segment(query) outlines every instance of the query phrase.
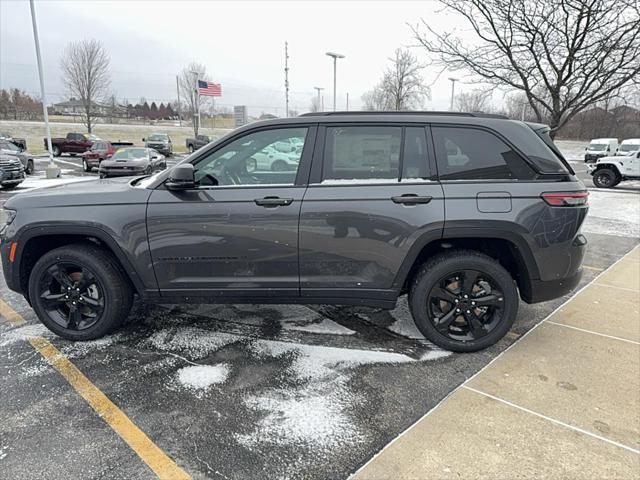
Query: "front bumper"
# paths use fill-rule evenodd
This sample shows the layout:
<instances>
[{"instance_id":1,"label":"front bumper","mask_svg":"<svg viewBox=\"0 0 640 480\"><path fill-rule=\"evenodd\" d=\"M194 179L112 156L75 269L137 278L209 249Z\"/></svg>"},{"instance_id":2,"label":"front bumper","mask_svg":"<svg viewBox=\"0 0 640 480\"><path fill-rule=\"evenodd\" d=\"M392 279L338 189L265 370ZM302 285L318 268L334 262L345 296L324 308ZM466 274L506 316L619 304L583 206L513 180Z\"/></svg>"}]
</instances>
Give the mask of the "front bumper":
<instances>
[{"instance_id":1,"label":"front bumper","mask_svg":"<svg viewBox=\"0 0 640 480\"><path fill-rule=\"evenodd\" d=\"M25 180L25 175L24 171L4 171L0 170L0 185L16 185L20 183Z\"/></svg>"},{"instance_id":2,"label":"front bumper","mask_svg":"<svg viewBox=\"0 0 640 480\"><path fill-rule=\"evenodd\" d=\"M585 163L593 163L597 162L597 160L604 157L606 155L602 154L585 154L585 158L584 159Z\"/></svg>"}]
</instances>

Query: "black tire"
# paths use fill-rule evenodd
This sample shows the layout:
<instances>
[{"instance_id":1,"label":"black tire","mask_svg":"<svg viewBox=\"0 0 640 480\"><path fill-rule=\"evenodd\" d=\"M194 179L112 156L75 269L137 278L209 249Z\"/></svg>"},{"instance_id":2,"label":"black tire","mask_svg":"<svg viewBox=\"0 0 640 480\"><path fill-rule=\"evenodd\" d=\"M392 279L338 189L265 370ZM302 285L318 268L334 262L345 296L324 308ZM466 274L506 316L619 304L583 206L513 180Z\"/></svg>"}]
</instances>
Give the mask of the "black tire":
<instances>
[{"instance_id":1,"label":"black tire","mask_svg":"<svg viewBox=\"0 0 640 480\"><path fill-rule=\"evenodd\" d=\"M108 178L108 175L104 173L100 173L99 176L100 179L103 179Z\"/></svg>"},{"instance_id":2,"label":"black tire","mask_svg":"<svg viewBox=\"0 0 640 480\"><path fill-rule=\"evenodd\" d=\"M606 168L602 168L597 170L593 175L593 182L596 187L601 188L612 188L619 183L618 175L614 170Z\"/></svg>"},{"instance_id":3,"label":"black tire","mask_svg":"<svg viewBox=\"0 0 640 480\"><path fill-rule=\"evenodd\" d=\"M457 250L437 255L423 265L413 280L409 294L409 306L416 325L426 338L435 344L445 349L457 352L473 352L489 347L501 339L511 328L517 315L519 303L518 290L512 277L497 261L479 252L467 250ZM464 289L465 272L474 272L478 274L470 289ZM451 301L445 301L433 297L434 293L444 291ZM472 306L490 297L495 306ZM443 309L447 312L438 318L436 310ZM489 285L490 293L485 292L485 286L480 289L479 284ZM436 321L450 319L440 324L440 331L436 326ZM451 285L455 285L456 294L451 289ZM470 299L463 295L468 291ZM462 311L455 307L462 306ZM449 286L443 287L449 281Z\"/></svg>"},{"instance_id":4,"label":"black tire","mask_svg":"<svg viewBox=\"0 0 640 480\"><path fill-rule=\"evenodd\" d=\"M287 164L285 161L281 160L276 160L271 166L271 171L276 172L281 172L286 171L289 169Z\"/></svg>"},{"instance_id":5,"label":"black tire","mask_svg":"<svg viewBox=\"0 0 640 480\"><path fill-rule=\"evenodd\" d=\"M19 185L17 184L9 184L5 185L2 185L1 187L6 190L11 190L17 187Z\"/></svg>"},{"instance_id":6,"label":"black tire","mask_svg":"<svg viewBox=\"0 0 640 480\"><path fill-rule=\"evenodd\" d=\"M193 145L190 145L189 148L190 153L194 153L195 151L195 149Z\"/></svg>"},{"instance_id":7,"label":"black tire","mask_svg":"<svg viewBox=\"0 0 640 480\"><path fill-rule=\"evenodd\" d=\"M61 155L61 151L59 146L53 146L52 148L52 152L54 157L60 157Z\"/></svg>"},{"instance_id":8,"label":"black tire","mask_svg":"<svg viewBox=\"0 0 640 480\"><path fill-rule=\"evenodd\" d=\"M29 280L29 298L38 317L47 328L61 337L70 340L91 340L99 338L114 330L126 320L133 301L133 289L128 279L111 253L91 244L72 244L49 251L38 260L32 270ZM72 307L71 301L76 301L76 307ZM63 295L67 295L70 300L64 300Z\"/></svg>"},{"instance_id":9,"label":"black tire","mask_svg":"<svg viewBox=\"0 0 640 480\"><path fill-rule=\"evenodd\" d=\"M31 175L33 174L35 170L34 165L34 161L31 159L30 158L27 162L27 166L25 170L25 173L29 175Z\"/></svg>"},{"instance_id":10,"label":"black tire","mask_svg":"<svg viewBox=\"0 0 640 480\"><path fill-rule=\"evenodd\" d=\"M82 164L84 172L90 172L92 169L88 164L85 158L84 160L83 158L82 163Z\"/></svg>"}]
</instances>

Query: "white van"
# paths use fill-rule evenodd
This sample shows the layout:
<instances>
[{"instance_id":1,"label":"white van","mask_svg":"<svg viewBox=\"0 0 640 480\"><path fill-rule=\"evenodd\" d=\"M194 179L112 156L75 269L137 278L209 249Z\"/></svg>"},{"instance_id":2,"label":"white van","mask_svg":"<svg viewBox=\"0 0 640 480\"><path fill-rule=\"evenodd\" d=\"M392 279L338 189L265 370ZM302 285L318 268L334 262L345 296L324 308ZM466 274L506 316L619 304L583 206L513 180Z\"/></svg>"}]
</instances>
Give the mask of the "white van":
<instances>
[{"instance_id":1,"label":"white van","mask_svg":"<svg viewBox=\"0 0 640 480\"><path fill-rule=\"evenodd\" d=\"M601 138L592 140L585 150L585 162L595 162L599 158L614 155L618 148L618 140L615 138Z\"/></svg>"},{"instance_id":2,"label":"white van","mask_svg":"<svg viewBox=\"0 0 640 480\"><path fill-rule=\"evenodd\" d=\"M615 155L618 156L634 156L632 155L640 150L640 138L635 138L633 139L626 139L622 141Z\"/></svg>"}]
</instances>

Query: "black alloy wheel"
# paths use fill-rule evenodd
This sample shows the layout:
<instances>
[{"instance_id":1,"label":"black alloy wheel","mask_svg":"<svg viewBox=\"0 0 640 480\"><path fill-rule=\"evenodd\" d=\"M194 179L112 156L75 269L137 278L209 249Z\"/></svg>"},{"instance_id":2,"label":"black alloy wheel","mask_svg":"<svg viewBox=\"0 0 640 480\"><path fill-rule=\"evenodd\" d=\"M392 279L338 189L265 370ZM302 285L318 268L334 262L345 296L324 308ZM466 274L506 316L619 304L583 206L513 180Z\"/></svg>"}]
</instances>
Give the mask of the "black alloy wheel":
<instances>
[{"instance_id":1,"label":"black alloy wheel","mask_svg":"<svg viewBox=\"0 0 640 480\"><path fill-rule=\"evenodd\" d=\"M40 321L50 330L60 336L69 340L90 340L98 338L112 331L124 322L127 317L133 301L133 291L132 284L111 252L91 243L87 242L62 246L45 253L34 265L29 278L29 300Z\"/></svg>"},{"instance_id":2,"label":"black alloy wheel","mask_svg":"<svg viewBox=\"0 0 640 480\"><path fill-rule=\"evenodd\" d=\"M71 330L85 330L93 326L100 319L105 307L104 288L94 273L87 267L71 262L60 262L49 267L40 278L39 287L39 298L49 318L62 327Z\"/></svg>"},{"instance_id":3,"label":"black alloy wheel","mask_svg":"<svg viewBox=\"0 0 640 480\"><path fill-rule=\"evenodd\" d=\"M490 276L475 270L462 270L446 276L433 286L427 298L427 311L430 321L439 332L452 340L459 341L479 340L489 334L500 321L503 315L504 299L502 292L498 290L496 283Z\"/></svg>"},{"instance_id":4,"label":"black alloy wheel","mask_svg":"<svg viewBox=\"0 0 640 480\"><path fill-rule=\"evenodd\" d=\"M412 279L409 294L409 306L416 325L426 338L440 347L457 352L470 352L480 350L492 345L498 341L508 332L516 318L519 304L519 296L516 284L510 273L496 260L475 250L450 250L436 255L423 264Z\"/></svg>"}]
</instances>

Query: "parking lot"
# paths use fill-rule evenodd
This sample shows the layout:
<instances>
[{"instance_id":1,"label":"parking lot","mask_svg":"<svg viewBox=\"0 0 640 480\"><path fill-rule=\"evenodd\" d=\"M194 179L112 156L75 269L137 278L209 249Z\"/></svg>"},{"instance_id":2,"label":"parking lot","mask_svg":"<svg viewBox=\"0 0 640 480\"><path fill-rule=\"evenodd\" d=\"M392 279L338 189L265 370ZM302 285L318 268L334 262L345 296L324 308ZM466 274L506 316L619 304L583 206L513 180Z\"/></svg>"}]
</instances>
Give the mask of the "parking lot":
<instances>
[{"instance_id":1,"label":"parking lot","mask_svg":"<svg viewBox=\"0 0 640 480\"><path fill-rule=\"evenodd\" d=\"M354 307L254 305L135 305L126 328L101 340L74 344L53 336L39 322L23 298L8 290L0 279L0 368L3 380L0 397L0 466L6 478L189 478L347 478L374 455L571 297L534 305L522 304L513 330L495 346L474 354L454 354L440 350L424 340L413 325L404 297L393 311ZM567 155L577 172L591 190L591 211L582 231L590 240L581 287L589 283L640 243L640 186L630 181L612 190L595 189L577 155ZM79 158L65 157L56 160L66 178L81 180L95 175L82 172ZM0 204L11 195L42 185L46 158L37 161L36 174L13 193L0 192ZM613 293L605 288L597 298L599 303L615 302ZM638 317L637 302L629 315ZM182 157L171 157L169 166ZM460 445L461 452L473 446Z\"/></svg>"}]
</instances>

